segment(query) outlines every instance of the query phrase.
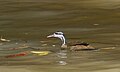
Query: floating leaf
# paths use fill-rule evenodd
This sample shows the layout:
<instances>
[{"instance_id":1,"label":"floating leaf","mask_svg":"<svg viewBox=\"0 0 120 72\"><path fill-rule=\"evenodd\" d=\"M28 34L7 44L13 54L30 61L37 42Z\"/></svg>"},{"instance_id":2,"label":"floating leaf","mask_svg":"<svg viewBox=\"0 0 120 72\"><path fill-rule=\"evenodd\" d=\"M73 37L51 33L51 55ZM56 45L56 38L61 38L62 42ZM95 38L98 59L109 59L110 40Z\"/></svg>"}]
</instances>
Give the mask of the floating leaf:
<instances>
[{"instance_id":1,"label":"floating leaf","mask_svg":"<svg viewBox=\"0 0 120 72\"><path fill-rule=\"evenodd\" d=\"M31 53L36 54L42 56L47 55L52 52L48 51L31 51Z\"/></svg>"}]
</instances>

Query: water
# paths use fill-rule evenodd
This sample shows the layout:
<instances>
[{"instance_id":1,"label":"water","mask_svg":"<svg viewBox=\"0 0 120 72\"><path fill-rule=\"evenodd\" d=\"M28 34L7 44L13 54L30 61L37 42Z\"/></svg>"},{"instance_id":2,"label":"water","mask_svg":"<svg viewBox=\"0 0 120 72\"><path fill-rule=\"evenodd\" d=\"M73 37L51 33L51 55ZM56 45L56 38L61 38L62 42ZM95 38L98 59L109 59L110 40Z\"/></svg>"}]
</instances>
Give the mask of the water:
<instances>
[{"instance_id":1,"label":"water","mask_svg":"<svg viewBox=\"0 0 120 72\"><path fill-rule=\"evenodd\" d=\"M116 72L120 72L120 55L119 57L120 51L120 23L119 25L120 21L119 19L120 15L120 9L119 11L120 5L120 1L118 0L99 0L101 1L93 0L73 0L75 1L69 0L44 0L46 1L40 0L0 0L0 35L4 38L12 40L9 42L1 42L0 49L0 68L2 72L16 71L19 72L23 71L30 72L64 72L62 71L69 72L111 72L115 71ZM95 47L100 48L104 48L99 50L93 51L81 51L77 52L61 51L60 48L60 41L57 39L47 39L46 36L56 31L62 31L64 32L68 42L72 42L73 43L77 41L83 41L88 42L94 46ZM5 58L6 55L14 54L22 52L34 50L35 49L27 48L21 48L20 47L24 45L24 44L28 45L36 49L37 50L49 50L53 52L45 56L40 56L32 54L25 56L9 58ZM19 48L20 48L20 49L10 50L14 48Z\"/></svg>"}]
</instances>

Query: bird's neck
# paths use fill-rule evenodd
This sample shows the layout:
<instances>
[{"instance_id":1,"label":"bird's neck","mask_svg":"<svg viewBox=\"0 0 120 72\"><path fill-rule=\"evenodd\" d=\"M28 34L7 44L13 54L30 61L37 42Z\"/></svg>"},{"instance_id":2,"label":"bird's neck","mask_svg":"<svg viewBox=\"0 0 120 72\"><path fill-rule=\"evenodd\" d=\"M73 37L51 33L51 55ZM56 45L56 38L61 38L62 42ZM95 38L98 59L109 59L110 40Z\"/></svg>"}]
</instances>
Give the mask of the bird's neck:
<instances>
[{"instance_id":1,"label":"bird's neck","mask_svg":"<svg viewBox=\"0 0 120 72\"><path fill-rule=\"evenodd\" d=\"M61 47L63 48L67 48L66 40L64 36L62 36L61 39L62 43Z\"/></svg>"},{"instance_id":2,"label":"bird's neck","mask_svg":"<svg viewBox=\"0 0 120 72\"><path fill-rule=\"evenodd\" d=\"M63 39L62 43L63 41L62 45L65 45L66 44L66 40L64 36L63 35Z\"/></svg>"}]
</instances>

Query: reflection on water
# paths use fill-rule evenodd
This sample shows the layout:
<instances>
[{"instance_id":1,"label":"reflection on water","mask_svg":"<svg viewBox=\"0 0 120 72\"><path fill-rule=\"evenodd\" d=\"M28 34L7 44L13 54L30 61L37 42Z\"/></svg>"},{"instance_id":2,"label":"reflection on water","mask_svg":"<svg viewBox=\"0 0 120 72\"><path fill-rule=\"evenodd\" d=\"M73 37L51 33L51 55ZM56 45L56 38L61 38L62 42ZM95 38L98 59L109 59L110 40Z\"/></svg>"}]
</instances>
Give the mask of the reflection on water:
<instances>
[{"instance_id":1,"label":"reflection on water","mask_svg":"<svg viewBox=\"0 0 120 72\"><path fill-rule=\"evenodd\" d=\"M67 63L65 59L67 59L67 50L60 50L59 54L58 52L57 55L60 59L59 62L58 60L59 65L66 65Z\"/></svg>"},{"instance_id":2,"label":"reflection on water","mask_svg":"<svg viewBox=\"0 0 120 72\"><path fill-rule=\"evenodd\" d=\"M119 25L120 21L119 19L120 15L120 9L119 11L120 5L120 1L118 0L99 0L101 1L93 0L73 0L75 1L69 0L44 0L46 1L40 0L19 0L21 1L15 0L0 0L0 35L9 40L12 40L9 42L0 42L0 68L2 72L16 71L19 72L25 71L28 72L61 72L79 72L77 71L86 72L120 72L120 55L119 57L120 51L120 23ZM56 31L62 31L64 32L67 39L68 43L72 42L73 43L77 41L83 41L88 42L93 45L93 46L98 48L102 48L103 49L92 51L81 51L77 52L63 51L60 50L60 45L59 40L53 39L47 39L46 36ZM29 53L27 55L23 56L22 56L7 58L5 56L18 53L31 51L32 50L48 50L53 52L45 56L40 56Z\"/></svg>"}]
</instances>

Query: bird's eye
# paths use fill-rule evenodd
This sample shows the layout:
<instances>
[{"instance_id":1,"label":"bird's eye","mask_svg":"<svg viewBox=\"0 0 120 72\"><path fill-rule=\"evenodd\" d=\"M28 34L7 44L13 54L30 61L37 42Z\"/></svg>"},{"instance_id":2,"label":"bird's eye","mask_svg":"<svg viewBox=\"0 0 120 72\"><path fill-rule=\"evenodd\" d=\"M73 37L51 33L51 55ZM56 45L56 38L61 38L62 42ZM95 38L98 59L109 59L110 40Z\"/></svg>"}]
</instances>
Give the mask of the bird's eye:
<instances>
[{"instance_id":1,"label":"bird's eye","mask_svg":"<svg viewBox=\"0 0 120 72\"><path fill-rule=\"evenodd\" d=\"M61 32L56 32L53 34L59 35L63 35L63 33Z\"/></svg>"},{"instance_id":2,"label":"bird's eye","mask_svg":"<svg viewBox=\"0 0 120 72\"><path fill-rule=\"evenodd\" d=\"M57 34L59 33L54 33Z\"/></svg>"},{"instance_id":3,"label":"bird's eye","mask_svg":"<svg viewBox=\"0 0 120 72\"><path fill-rule=\"evenodd\" d=\"M60 33L54 33L57 35L63 35Z\"/></svg>"}]
</instances>

